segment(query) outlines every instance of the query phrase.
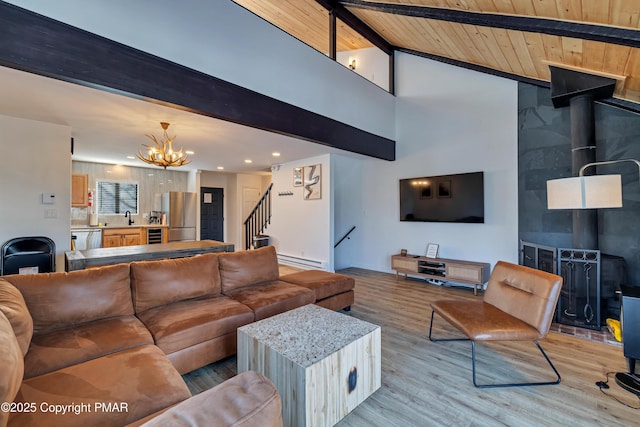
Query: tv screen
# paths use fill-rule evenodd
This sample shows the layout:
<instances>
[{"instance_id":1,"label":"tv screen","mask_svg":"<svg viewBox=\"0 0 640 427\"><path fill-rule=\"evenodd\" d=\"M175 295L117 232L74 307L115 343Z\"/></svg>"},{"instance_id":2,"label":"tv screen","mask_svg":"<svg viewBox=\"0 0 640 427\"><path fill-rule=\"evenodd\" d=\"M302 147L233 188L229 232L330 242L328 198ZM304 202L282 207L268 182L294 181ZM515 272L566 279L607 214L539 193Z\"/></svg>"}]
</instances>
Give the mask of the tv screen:
<instances>
[{"instance_id":1,"label":"tv screen","mask_svg":"<svg viewBox=\"0 0 640 427\"><path fill-rule=\"evenodd\" d=\"M405 179L400 179L400 221L435 222L484 223L484 193L483 172L469 173Z\"/></svg>"}]
</instances>

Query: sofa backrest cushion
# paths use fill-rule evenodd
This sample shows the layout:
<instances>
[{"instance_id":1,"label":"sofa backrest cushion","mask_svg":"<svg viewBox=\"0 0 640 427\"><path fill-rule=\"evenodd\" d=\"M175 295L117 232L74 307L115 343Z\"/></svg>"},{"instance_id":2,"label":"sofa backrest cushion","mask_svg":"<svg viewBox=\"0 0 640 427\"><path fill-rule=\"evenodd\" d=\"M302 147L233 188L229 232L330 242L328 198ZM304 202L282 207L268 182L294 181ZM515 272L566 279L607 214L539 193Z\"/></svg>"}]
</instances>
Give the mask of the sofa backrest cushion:
<instances>
[{"instance_id":1,"label":"sofa backrest cushion","mask_svg":"<svg viewBox=\"0 0 640 427\"><path fill-rule=\"evenodd\" d=\"M46 273L26 275L15 275L5 276L6 280L10 282L20 290L33 319L35 334L47 332L68 326L80 324L96 320L119 316L133 315L133 308L129 275L129 264L118 264L70 272Z\"/></svg>"},{"instance_id":2,"label":"sofa backrest cushion","mask_svg":"<svg viewBox=\"0 0 640 427\"><path fill-rule=\"evenodd\" d=\"M24 361L20 346L13 331L12 325L4 314L0 311L0 403L7 402L12 402L16 396L22 383L24 370ZM10 411L4 409L0 411L0 426L7 426Z\"/></svg>"},{"instance_id":3,"label":"sofa backrest cushion","mask_svg":"<svg viewBox=\"0 0 640 427\"><path fill-rule=\"evenodd\" d=\"M248 286L264 282L278 280L279 276L278 262L275 247L271 246L268 246L253 250L249 250L231 253L223 253L219 255L220 269L220 274L223 293L241 287Z\"/></svg>"},{"instance_id":4,"label":"sofa backrest cushion","mask_svg":"<svg viewBox=\"0 0 640 427\"><path fill-rule=\"evenodd\" d=\"M19 290L6 280L0 278L0 310L6 317L10 323L19 345L23 356L27 353L33 333L33 321L23 297Z\"/></svg>"},{"instance_id":5,"label":"sofa backrest cushion","mask_svg":"<svg viewBox=\"0 0 640 427\"><path fill-rule=\"evenodd\" d=\"M153 261L143 261L131 263L131 280L135 312L139 313L148 309L177 301L208 295L220 294L221 290L218 266L218 254L212 253L186 258L168 259Z\"/></svg>"}]
</instances>

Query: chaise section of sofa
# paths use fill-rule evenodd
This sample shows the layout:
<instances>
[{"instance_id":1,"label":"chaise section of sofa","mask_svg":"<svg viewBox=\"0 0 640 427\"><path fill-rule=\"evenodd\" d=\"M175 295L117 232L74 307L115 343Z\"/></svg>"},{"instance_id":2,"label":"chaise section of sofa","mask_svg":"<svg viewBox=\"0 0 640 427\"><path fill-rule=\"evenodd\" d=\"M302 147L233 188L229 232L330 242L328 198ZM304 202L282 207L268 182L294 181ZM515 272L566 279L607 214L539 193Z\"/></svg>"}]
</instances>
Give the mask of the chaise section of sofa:
<instances>
[{"instance_id":1,"label":"chaise section of sofa","mask_svg":"<svg viewBox=\"0 0 640 427\"><path fill-rule=\"evenodd\" d=\"M332 310L349 309L354 302L354 292L355 280L351 277L340 274L319 270L305 270L286 275L280 277L280 280L310 289L315 293L316 305Z\"/></svg>"},{"instance_id":2,"label":"chaise section of sofa","mask_svg":"<svg viewBox=\"0 0 640 427\"><path fill-rule=\"evenodd\" d=\"M129 277L129 264L120 264L97 269L87 270L70 273L48 273L32 275L9 275L0 280L0 287L4 280L16 287L24 298L26 310L33 319L33 336L30 341L29 351L25 355L25 378L29 378L116 352L143 345L153 344L152 336L139 319L134 316Z\"/></svg>"},{"instance_id":3,"label":"chaise section of sofa","mask_svg":"<svg viewBox=\"0 0 640 427\"><path fill-rule=\"evenodd\" d=\"M299 307L315 302L315 293L309 289L279 280L279 270L276 252L274 246L267 246L255 250L230 253L219 254L219 265L222 293L250 307L255 314L255 320L259 320Z\"/></svg>"},{"instance_id":4,"label":"chaise section of sofa","mask_svg":"<svg viewBox=\"0 0 640 427\"><path fill-rule=\"evenodd\" d=\"M131 263L131 283L136 314L152 334L155 344L162 349L180 373L188 372L236 353L237 339L236 334L237 328L254 321L254 313L249 307L221 294L221 287L217 254L208 254L189 258L137 262Z\"/></svg>"}]
</instances>

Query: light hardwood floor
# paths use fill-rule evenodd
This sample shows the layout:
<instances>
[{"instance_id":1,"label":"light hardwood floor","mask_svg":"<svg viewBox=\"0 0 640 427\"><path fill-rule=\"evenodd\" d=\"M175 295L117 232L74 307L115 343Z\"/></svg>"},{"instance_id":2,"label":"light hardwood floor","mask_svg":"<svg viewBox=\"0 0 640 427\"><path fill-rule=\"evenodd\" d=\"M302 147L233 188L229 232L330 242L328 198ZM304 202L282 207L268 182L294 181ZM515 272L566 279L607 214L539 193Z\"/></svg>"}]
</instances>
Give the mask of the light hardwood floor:
<instances>
[{"instance_id":1,"label":"light hardwood floor","mask_svg":"<svg viewBox=\"0 0 640 427\"><path fill-rule=\"evenodd\" d=\"M339 272L356 278L355 303L348 315L380 325L382 329L382 387L342 420L337 426L635 426L640 425L640 411L628 408L603 394L595 385L595 381L606 380L606 373L627 371L621 348L552 332L541 344L563 377L560 385L534 387L479 390L472 386L470 342L430 342L427 338L430 314L429 302L438 299L474 299L472 289L430 285L420 280L396 280L395 275L351 268ZM482 344L477 345L478 377L479 382L552 379L552 372L532 342ZM184 379L194 394L209 388L236 374L236 358L232 357L184 375ZM618 387L611 375L608 393L633 406L640 407L640 399ZM453 337L456 331L436 316L434 335Z\"/></svg>"}]
</instances>

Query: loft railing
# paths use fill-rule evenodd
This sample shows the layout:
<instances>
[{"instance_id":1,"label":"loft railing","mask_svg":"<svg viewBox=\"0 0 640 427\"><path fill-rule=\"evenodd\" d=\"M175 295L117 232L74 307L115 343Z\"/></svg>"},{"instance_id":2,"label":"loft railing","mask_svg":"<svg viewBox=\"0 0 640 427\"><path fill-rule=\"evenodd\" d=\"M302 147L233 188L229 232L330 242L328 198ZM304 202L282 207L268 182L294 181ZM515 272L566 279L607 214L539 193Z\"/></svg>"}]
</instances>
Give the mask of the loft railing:
<instances>
[{"instance_id":1,"label":"loft railing","mask_svg":"<svg viewBox=\"0 0 640 427\"><path fill-rule=\"evenodd\" d=\"M334 246L334 250L340 243L346 239L350 239L349 235L356 229L356 228L355 224Z\"/></svg>"},{"instance_id":2,"label":"loft railing","mask_svg":"<svg viewBox=\"0 0 640 427\"><path fill-rule=\"evenodd\" d=\"M273 183L271 183L248 217L244 222L245 238L245 250L250 248L253 237L262 233L270 222L271 216L271 190L273 186Z\"/></svg>"}]
</instances>

